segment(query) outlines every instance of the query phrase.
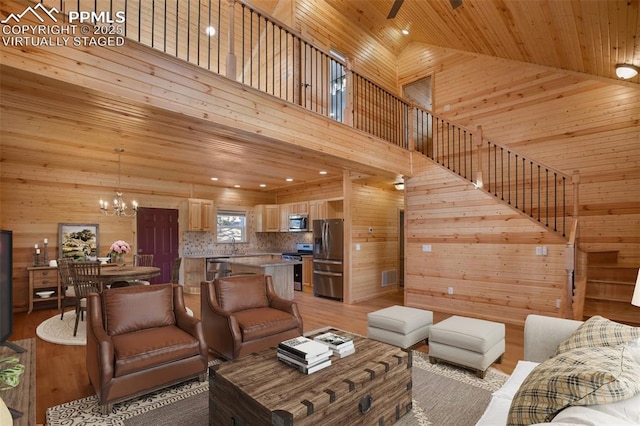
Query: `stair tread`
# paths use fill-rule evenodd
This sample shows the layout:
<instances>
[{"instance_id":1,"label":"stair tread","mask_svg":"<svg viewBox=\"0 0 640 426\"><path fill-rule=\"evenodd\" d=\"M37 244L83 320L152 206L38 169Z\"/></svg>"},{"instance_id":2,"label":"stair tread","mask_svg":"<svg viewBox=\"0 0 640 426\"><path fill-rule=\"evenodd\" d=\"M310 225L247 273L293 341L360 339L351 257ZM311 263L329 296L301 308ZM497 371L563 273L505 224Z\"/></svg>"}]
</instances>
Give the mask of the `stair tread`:
<instances>
[{"instance_id":1,"label":"stair tread","mask_svg":"<svg viewBox=\"0 0 640 426\"><path fill-rule=\"evenodd\" d=\"M631 297L617 297L613 296L593 295L587 295L589 294L585 295L585 301L587 300L600 301L607 302L611 302L630 303L631 301Z\"/></svg>"},{"instance_id":2,"label":"stair tread","mask_svg":"<svg viewBox=\"0 0 640 426\"><path fill-rule=\"evenodd\" d=\"M636 282L622 281L611 280L597 279L587 279L587 285L590 283L606 284L623 285L635 286Z\"/></svg>"},{"instance_id":3,"label":"stair tread","mask_svg":"<svg viewBox=\"0 0 640 426\"><path fill-rule=\"evenodd\" d=\"M637 264L625 263L591 263L586 267L590 268L611 269L633 269L637 270L640 268Z\"/></svg>"}]
</instances>

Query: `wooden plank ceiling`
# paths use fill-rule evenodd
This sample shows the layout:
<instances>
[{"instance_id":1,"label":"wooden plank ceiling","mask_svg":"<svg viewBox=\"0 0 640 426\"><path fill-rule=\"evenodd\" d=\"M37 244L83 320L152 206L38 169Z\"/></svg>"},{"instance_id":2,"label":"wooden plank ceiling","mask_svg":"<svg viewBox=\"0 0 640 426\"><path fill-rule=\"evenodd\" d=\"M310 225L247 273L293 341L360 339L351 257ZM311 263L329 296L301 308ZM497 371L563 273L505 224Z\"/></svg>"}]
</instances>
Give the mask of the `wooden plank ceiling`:
<instances>
[{"instance_id":1,"label":"wooden plank ceiling","mask_svg":"<svg viewBox=\"0 0 640 426\"><path fill-rule=\"evenodd\" d=\"M47 91L25 85L31 79L23 73L6 69L2 71L4 123L30 123L39 114L47 114L50 126L57 126L58 132L47 134L47 129L29 128L26 134L4 139L2 146L2 161L42 164L45 155L48 166L73 170L78 165L69 154L68 141L51 136L65 134L65 120L82 118L72 130L77 144L72 156L82 159L86 170L116 170L113 149L126 139L127 152L122 159L124 165L130 162L139 165L131 170L132 178L161 177L168 180L228 187L238 184L243 188L269 191L300 183L310 183L327 178L342 176L344 169L363 176L380 174L380 170L368 170L365 166L294 147L262 140L234 140L233 135L222 135L208 123L114 98L107 95L52 81L46 82ZM405 0L394 19L386 19L395 0L324 0L336 11L345 15L362 31L367 31L397 55L411 43L415 42L590 74L615 79L615 63L640 63L639 16L640 0L525 0L465 0L455 10L447 0ZM254 1L263 10L272 11L278 1ZM22 142L27 137L47 142L30 148ZM384 176L391 186L396 176ZM409 36L401 35L401 29L409 29ZM113 129L123 140L113 139ZM214 176L220 179L217 184L208 180ZM327 176L319 176L319 170L327 170ZM295 179L291 184L284 180L289 177ZM639 76L632 83L640 83Z\"/></svg>"},{"instance_id":2,"label":"wooden plank ceiling","mask_svg":"<svg viewBox=\"0 0 640 426\"><path fill-rule=\"evenodd\" d=\"M394 19L386 19L396 0L324 0L361 29L368 32L397 55L410 43L416 42L578 72L606 78L615 78L615 64L622 63L640 65L640 0L462 0L462 4L454 9L448 0L404 0ZM630 81L640 84L640 75ZM409 35L402 35L402 29L408 29Z\"/></svg>"},{"instance_id":3,"label":"wooden plank ceiling","mask_svg":"<svg viewBox=\"0 0 640 426\"><path fill-rule=\"evenodd\" d=\"M114 175L114 182L118 171L116 147L127 147L121 157L123 177L129 184L138 178L149 180L229 187L237 185L244 190L271 191L302 183L307 184L328 179L341 179L345 170L351 170L357 176L380 175L381 170L321 153L263 139L242 137L227 134L210 122L118 98L105 93L42 77L9 67L0 66L2 99L2 126L4 135L0 152L2 162L20 164L25 166ZM384 179L390 187L395 176L391 173ZM212 182L210 177L218 177L218 182Z\"/></svg>"}]
</instances>

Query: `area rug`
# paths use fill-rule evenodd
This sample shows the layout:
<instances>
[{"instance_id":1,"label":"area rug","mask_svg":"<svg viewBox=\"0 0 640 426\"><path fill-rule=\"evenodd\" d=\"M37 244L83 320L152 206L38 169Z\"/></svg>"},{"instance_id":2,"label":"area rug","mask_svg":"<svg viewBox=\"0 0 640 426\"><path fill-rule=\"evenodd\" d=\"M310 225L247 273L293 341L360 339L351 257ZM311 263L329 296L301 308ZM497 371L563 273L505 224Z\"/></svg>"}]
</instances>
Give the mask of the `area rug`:
<instances>
[{"instance_id":1,"label":"area rug","mask_svg":"<svg viewBox=\"0 0 640 426\"><path fill-rule=\"evenodd\" d=\"M42 322L36 329L36 335L43 340L52 343L64 345L86 345L86 329L85 325L86 317L85 313L85 320L79 321L78 328L76 336L73 336L76 316L75 310L71 310L64 313L63 321L60 318L60 313Z\"/></svg>"},{"instance_id":2,"label":"area rug","mask_svg":"<svg viewBox=\"0 0 640 426\"><path fill-rule=\"evenodd\" d=\"M509 376L493 368L487 372L485 379L479 379L470 371L442 364L430 364L427 355L419 352L413 352L413 409L395 425L408 426L473 425L479 420L491 397L491 393L501 387ZM183 384L115 405L110 416L101 416L95 396L81 399L46 409L46 426L94 425L115 426L208 425L208 382L200 383L196 379Z\"/></svg>"}]
</instances>

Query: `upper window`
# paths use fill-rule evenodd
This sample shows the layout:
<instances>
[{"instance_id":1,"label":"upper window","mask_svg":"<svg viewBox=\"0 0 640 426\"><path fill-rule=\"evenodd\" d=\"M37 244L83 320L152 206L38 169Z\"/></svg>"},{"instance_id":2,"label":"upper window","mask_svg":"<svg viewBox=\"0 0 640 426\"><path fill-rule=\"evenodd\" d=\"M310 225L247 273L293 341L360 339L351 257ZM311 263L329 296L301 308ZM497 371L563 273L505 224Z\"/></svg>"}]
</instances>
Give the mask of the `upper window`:
<instances>
[{"instance_id":1,"label":"upper window","mask_svg":"<svg viewBox=\"0 0 640 426\"><path fill-rule=\"evenodd\" d=\"M331 58L330 65L330 86L331 118L337 121L344 122L344 110L346 106L346 76L344 66L339 62ZM331 54L345 62L344 56L339 52L331 48Z\"/></svg>"},{"instance_id":2,"label":"upper window","mask_svg":"<svg viewBox=\"0 0 640 426\"><path fill-rule=\"evenodd\" d=\"M246 218L246 211L218 210L217 215L217 242L220 243L245 242L247 241Z\"/></svg>"}]
</instances>

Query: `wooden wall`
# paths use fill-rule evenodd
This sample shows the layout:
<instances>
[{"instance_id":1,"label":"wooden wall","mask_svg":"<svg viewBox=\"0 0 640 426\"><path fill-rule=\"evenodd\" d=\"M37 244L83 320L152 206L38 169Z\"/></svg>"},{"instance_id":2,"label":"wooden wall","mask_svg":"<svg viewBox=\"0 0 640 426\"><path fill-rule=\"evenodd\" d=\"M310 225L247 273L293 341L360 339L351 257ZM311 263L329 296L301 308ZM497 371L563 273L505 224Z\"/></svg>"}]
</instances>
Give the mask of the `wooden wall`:
<instances>
[{"instance_id":1,"label":"wooden wall","mask_svg":"<svg viewBox=\"0 0 640 426\"><path fill-rule=\"evenodd\" d=\"M586 251L618 250L623 263L640 264L640 153L640 90L637 85L509 61L414 43L399 56L399 86L428 74L434 75L434 112L470 129L482 126L484 137L569 174L576 170L580 173L579 214L580 249ZM566 297L565 250L563 242L481 191L427 162L422 167L418 161L407 186L407 259L406 300L409 305L518 323L529 313L564 316ZM546 257L535 256L535 247L544 245L549 249ZM432 245L432 253L422 252L422 244ZM447 295L448 287L453 287L454 295ZM561 300L561 309L556 308L556 298Z\"/></svg>"},{"instance_id":2,"label":"wooden wall","mask_svg":"<svg viewBox=\"0 0 640 426\"><path fill-rule=\"evenodd\" d=\"M397 78L395 65L396 58L394 54L369 35L363 32L355 30L352 23L323 0L296 0L295 5L295 19L294 28L316 45L328 51L333 47L350 59L353 69L386 89L393 91L396 85Z\"/></svg>"},{"instance_id":3,"label":"wooden wall","mask_svg":"<svg viewBox=\"0 0 640 426\"><path fill-rule=\"evenodd\" d=\"M398 290L399 284L382 287L382 271L395 271L400 279L399 260L400 248L399 233L400 229L399 212L403 208L404 198L403 192L393 189L383 189L365 182L353 181L349 193L347 210L350 221L350 285L348 298L352 304L366 300L386 292L394 292ZM359 245L360 251L355 246Z\"/></svg>"},{"instance_id":4,"label":"wooden wall","mask_svg":"<svg viewBox=\"0 0 640 426\"><path fill-rule=\"evenodd\" d=\"M406 249L405 302L408 306L511 323L522 324L527 314L532 313L559 317L567 306L567 275L565 269L565 240L539 226L523 215L500 203L491 196L452 175L450 171L424 160L406 186ZM537 246L547 246L547 256L536 256ZM447 294L450 287L454 295ZM423 249L430 245L430 252Z\"/></svg>"},{"instance_id":5,"label":"wooden wall","mask_svg":"<svg viewBox=\"0 0 640 426\"><path fill-rule=\"evenodd\" d=\"M640 86L611 79L600 79L581 74L479 55L474 55L416 43L407 48L398 59L398 76L400 85L433 72L434 86L434 111L472 130L481 125L485 138L504 145L570 175L577 169L580 175L579 205L581 248L586 251L619 250L621 262L640 263L640 184ZM444 110L445 105L451 106L449 111Z\"/></svg>"},{"instance_id":6,"label":"wooden wall","mask_svg":"<svg viewBox=\"0 0 640 426\"><path fill-rule=\"evenodd\" d=\"M276 193L276 203L283 204L313 200L334 199L341 199L343 196L343 181L342 176L333 179L325 180L309 184L300 185L279 190Z\"/></svg>"},{"instance_id":7,"label":"wooden wall","mask_svg":"<svg viewBox=\"0 0 640 426\"><path fill-rule=\"evenodd\" d=\"M106 217L99 211L98 200L113 197L113 175L84 171L53 170L43 164L27 167L19 164L3 163L0 193L0 228L13 230L14 236L14 309L26 310L28 306L28 275L26 267L32 265L34 243L42 247L44 237L49 241L48 258L53 259L58 258L58 223L98 223L99 229L100 255L105 256L111 243L116 240L122 239L132 244L135 252L136 232L136 220L131 218ZM150 193L145 186L156 186L156 182L136 180L135 184L123 185L125 200L136 199L141 206L148 207L178 209L180 220L180 246L187 216L185 200L190 197L212 199L215 205L223 205L252 207L256 204L273 202L274 196L264 192L215 188L174 182L163 182L161 192ZM32 137L27 127L23 127L25 133L18 135L25 144L29 144ZM41 124L46 127L46 120L40 119ZM99 179L106 183L100 185ZM50 135L55 138L61 135Z\"/></svg>"}]
</instances>

